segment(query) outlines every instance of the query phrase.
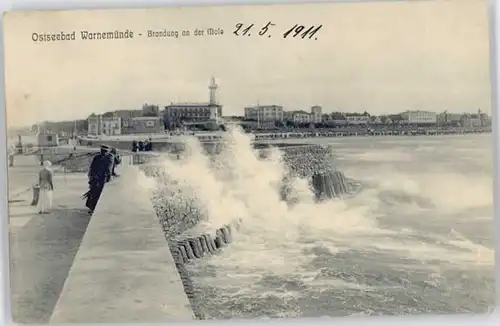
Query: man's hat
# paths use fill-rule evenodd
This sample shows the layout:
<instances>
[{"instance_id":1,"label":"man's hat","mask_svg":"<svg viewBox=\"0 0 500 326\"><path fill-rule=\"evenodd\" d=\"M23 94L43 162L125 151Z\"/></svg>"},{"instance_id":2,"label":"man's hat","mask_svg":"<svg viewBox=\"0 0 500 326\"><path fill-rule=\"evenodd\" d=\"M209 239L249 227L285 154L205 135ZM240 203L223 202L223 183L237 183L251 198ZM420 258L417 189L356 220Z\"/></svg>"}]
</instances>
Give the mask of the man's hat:
<instances>
[{"instance_id":1,"label":"man's hat","mask_svg":"<svg viewBox=\"0 0 500 326\"><path fill-rule=\"evenodd\" d=\"M109 150L109 146L108 145L104 145L104 144L100 146L101 151L102 150L104 150L108 151Z\"/></svg>"}]
</instances>

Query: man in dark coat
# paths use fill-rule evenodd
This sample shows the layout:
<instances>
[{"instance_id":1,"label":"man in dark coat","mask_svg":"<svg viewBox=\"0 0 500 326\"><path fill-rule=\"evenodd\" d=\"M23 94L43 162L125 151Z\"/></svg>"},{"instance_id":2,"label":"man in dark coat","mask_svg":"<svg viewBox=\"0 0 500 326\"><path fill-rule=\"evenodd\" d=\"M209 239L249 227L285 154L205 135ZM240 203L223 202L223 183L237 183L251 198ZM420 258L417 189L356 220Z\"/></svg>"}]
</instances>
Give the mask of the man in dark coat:
<instances>
[{"instance_id":1,"label":"man in dark coat","mask_svg":"<svg viewBox=\"0 0 500 326\"><path fill-rule=\"evenodd\" d=\"M103 189L106 182L109 182L111 176L113 164L113 158L108 151L109 151L109 147L103 144L100 149L100 153L94 156L91 163L89 170L88 176L89 180L89 191L87 194L86 206L89 210L89 214L92 214L97 204Z\"/></svg>"},{"instance_id":2,"label":"man in dark coat","mask_svg":"<svg viewBox=\"0 0 500 326\"><path fill-rule=\"evenodd\" d=\"M148 151L152 151L153 147L152 140L150 137L146 142L145 150Z\"/></svg>"}]
</instances>

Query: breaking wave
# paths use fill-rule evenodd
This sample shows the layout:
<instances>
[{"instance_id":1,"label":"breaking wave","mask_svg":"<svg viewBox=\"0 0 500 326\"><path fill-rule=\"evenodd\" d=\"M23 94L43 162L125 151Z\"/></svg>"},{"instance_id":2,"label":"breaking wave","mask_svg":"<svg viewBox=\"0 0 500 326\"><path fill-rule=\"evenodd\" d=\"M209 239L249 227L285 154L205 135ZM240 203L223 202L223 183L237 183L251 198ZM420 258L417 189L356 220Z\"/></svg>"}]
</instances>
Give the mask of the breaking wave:
<instances>
[{"instance_id":1,"label":"breaking wave","mask_svg":"<svg viewBox=\"0 0 500 326\"><path fill-rule=\"evenodd\" d=\"M188 267L205 314L210 318L257 318L337 315L484 312L492 306L494 293L492 227L493 217L491 139L485 136L435 137L418 148L418 139L376 138L377 147L365 146L360 138L358 143L336 144L332 160L340 169L363 185L363 191L356 196L321 202L316 201L307 179L292 177L294 205L287 204L279 195L282 178L293 169L279 149L270 149L265 159L253 148L250 139L236 128L226 132L222 152L215 156L206 155L195 138L187 140L186 151L179 160L166 156L158 163L156 177L141 181L149 187L161 190L157 202L168 201L174 206L195 205L203 228L216 228L240 219L241 225L233 243L219 254L199 260ZM477 154L468 169L463 160L468 148Z\"/></svg>"}]
</instances>

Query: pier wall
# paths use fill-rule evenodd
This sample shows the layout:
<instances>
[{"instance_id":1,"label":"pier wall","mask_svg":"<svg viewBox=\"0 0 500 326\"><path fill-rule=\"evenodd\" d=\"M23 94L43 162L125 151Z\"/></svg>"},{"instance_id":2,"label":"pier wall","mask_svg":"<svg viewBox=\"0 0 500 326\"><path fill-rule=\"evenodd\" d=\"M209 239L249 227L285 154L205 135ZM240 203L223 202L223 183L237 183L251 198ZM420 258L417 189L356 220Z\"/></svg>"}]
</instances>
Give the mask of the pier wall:
<instances>
[{"instance_id":1,"label":"pier wall","mask_svg":"<svg viewBox=\"0 0 500 326\"><path fill-rule=\"evenodd\" d=\"M162 210L154 209L149 192L133 190L141 184L137 178L139 167L147 173L148 167L154 168L147 159L142 162L139 158L154 158L158 153L143 152L132 155L127 151L122 151L122 164L119 168L120 177L106 185L97 208L93 215L58 302L54 310L51 321L55 323L70 323L83 321L100 322L124 322L130 320L134 321L163 322L196 319L204 319L199 303L186 267L191 262L217 253L232 242L240 222L222 226L215 230L197 230L195 219L173 234L168 233L177 229L173 227L178 221L166 221L170 218ZM322 187L316 187L329 198L346 193L347 189L337 186L334 178L328 179L317 181ZM89 161L87 155L75 155L74 161L84 164ZM325 154L321 151L314 151L315 155ZM294 155L304 156L301 150ZM332 175L344 175L332 171Z\"/></svg>"},{"instance_id":2,"label":"pier wall","mask_svg":"<svg viewBox=\"0 0 500 326\"><path fill-rule=\"evenodd\" d=\"M98 205L90 221L51 318L51 323L150 323L194 320L195 316L167 242L162 231L147 192L134 190L138 185L136 168L131 166L123 166L121 177L106 185Z\"/></svg>"}]
</instances>

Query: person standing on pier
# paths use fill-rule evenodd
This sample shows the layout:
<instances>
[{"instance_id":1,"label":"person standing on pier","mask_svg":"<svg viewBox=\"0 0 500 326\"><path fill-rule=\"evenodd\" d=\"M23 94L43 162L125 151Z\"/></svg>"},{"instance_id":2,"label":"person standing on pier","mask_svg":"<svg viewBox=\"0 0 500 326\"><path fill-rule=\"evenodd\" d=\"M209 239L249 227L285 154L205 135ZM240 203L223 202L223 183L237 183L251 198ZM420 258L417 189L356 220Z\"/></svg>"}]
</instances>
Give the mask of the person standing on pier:
<instances>
[{"instance_id":1,"label":"person standing on pier","mask_svg":"<svg viewBox=\"0 0 500 326\"><path fill-rule=\"evenodd\" d=\"M147 146L146 151L152 151L153 149L153 144L151 136L147 141Z\"/></svg>"},{"instance_id":2,"label":"person standing on pier","mask_svg":"<svg viewBox=\"0 0 500 326\"><path fill-rule=\"evenodd\" d=\"M15 153L16 155L15 151L15 147L14 146L10 148L8 154L9 163L9 167L14 167L14 163Z\"/></svg>"},{"instance_id":3,"label":"person standing on pier","mask_svg":"<svg viewBox=\"0 0 500 326\"><path fill-rule=\"evenodd\" d=\"M104 187L105 183L109 182L111 176L113 164L113 156L109 152L109 147L105 145L101 145L101 149L99 154L95 155L91 163L88 175L89 181L89 191L83 196L87 198L86 202L86 206L89 210L89 214L93 213L97 204Z\"/></svg>"},{"instance_id":4,"label":"person standing on pier","mask_svg":"<svg viewBox=\"0 0 500 326\"><path fill-rule=\"evenodd\" d=\"M113 164L111 174L112 177L116 177L118 176L115 172L115 167L121 163L121 159L117 152L117 150L116 148L112 148L110 152L113 157Z\"/></svg>"},{"instance_id":5,"label":"person standing on pier","mask_svg":"<svg viewBox=\"0 0 500 326\"><path fill-rule=\"evenodd\" d=\"M52 207L53 193L54 188L53 183L53 173L50 167L52 165L50 161L43 161L43 167L39 173L39 180L38 184L40 189L38 204L38 214L47 214Z\"/></svg>"}]
</instances>

